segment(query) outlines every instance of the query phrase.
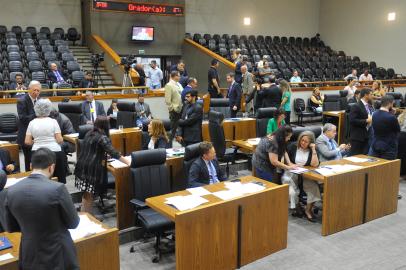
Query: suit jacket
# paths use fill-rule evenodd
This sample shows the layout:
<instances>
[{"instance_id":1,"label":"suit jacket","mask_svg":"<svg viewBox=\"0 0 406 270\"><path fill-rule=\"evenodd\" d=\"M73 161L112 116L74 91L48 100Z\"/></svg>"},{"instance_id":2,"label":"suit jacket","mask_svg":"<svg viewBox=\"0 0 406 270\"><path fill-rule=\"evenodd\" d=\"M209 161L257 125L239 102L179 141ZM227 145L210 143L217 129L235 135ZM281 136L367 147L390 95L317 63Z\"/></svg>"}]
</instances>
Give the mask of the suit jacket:
<instances>
[{"instance_id":1,"label":"suit jacket","mask_svg":"<svg viewBox=\"0 0 406 270\"><path fill-rule=\"evenodd\" d=\"M203 110L201 104L197 103L191 104L187 104L183 106L182 114L178 124L177 135L182 136L185 143L190 144L200 142L202 141L202 130Z\"/></svg>"},{"instance_id":2,"label":"suit jacket","mask_svg":"<svg viewBox=\"0 0 406 270\"><path fill-rule=\"evenodd\" d=\"M250 95L254 90L254 86L253 75L249 72L247 71L243 76L242 88L243 94L248 95Z\"/></svg>"},{"instance_id":3,"label":"suit jacket","mask_svg":"<svg viewBox=\"0 0 406 270\"><path fill-rule=\"evenodd\" d=\"M28 127L29 122L35 118L36 116L35 117L34 105L29 95L30 94L26 94L17 101L17 111L19 119L18 123L18 127L17 142L20 146L24 145L25 135L26 137L26 131Z\"/></svg>"},{"instance_id":4,"label":"suit jacket","mask_svg":"<svg viewBox=\"0 0 406 270\"><path fill-rule=\"evenodd\" d=\"M364 141L368 139L367 121L366 123L366 121L368 117L368 113L364 105L361 100L359 100L356 105L352 106L351 109L349 117L350 123L350 140L360 141Z\"/></svg>"},{"instance_id":5,"label":"suit jacket","mask_svg":"<svg viewBox=\"0 0 406 270\"><path fill-rule=\"evenodd\" d=\"M138 101L136 104L135 102L135 108L137 116L137 118L140 118L141 117L141 113L142 109L141 110L141 105ZM144 102L143 104L144 108L145 116L148 117L151 115L150 106L146 103Z\"/></svg>"},{"instance_id":6,"label":"suit jacket","mask_svg":"<svg viewBox=\"0 0 406 270\"><path fill-rule=\"evenodd\" d=\"M166 84L164 88L165 92L165 102L168 107L169 112L175 111L174 112L180 113L182 108L183 103L181 99L181 91L180 87L176 84L176 82L171 80Z\"/></svg>"},{"instance_id":7,"label":"suit jacket","mask_svg":"<svg viewBox=\"0 0 406 270\"><path fill-rule=\"evenodd\" d=\"M57 83L57 78L53 71L49 71L48 73L48 77L51 82L53 83ZM67 79L62 70L58 70L59 73L64 80L65 82L66 80Z\"/></svg>"},{"instance_id":8,"label":"suit jacket","mask_svg":"<svg viewBox=\"0 0 406 270\"><path fill-rule=\"evenodd\" d=\"M15 162L11 161L11 159L8 151L0 148L0 159L4 167L4 171L8 174L17 172L19 169L15 164ZM15 168L13 172L9 172L5 170L5 167L11 164L15 166Z\"/></svg>"},{"instance_id":9,"label":"suit jacket","mask_svg":"<svg viewBox=\"0 0 406 270\"><path fill-rule=\"evenodd\" d=\"M7 231L12 232L22 232L19 260L20 268L26 270L49 269L79 269L76 254L76 250L68 229L76 228L79 223L79 218L71 198L64 184L49 180L44 176L40 174L32 174L24 180L16 184L8 189L5 205L5 223Z\"/></svg>"},{"instance_id":10,"label":"suit jacket","mask_svg":"<svg viewBox=\"0 0 406 270\"><path fill-rule=\"evenodd\" d=\"M229 99L229 105L231 109L233 106L237 106L238 110L240 109L241 101L242 90L240 84L236 82L234 82L229 90L227 94L227 96Z\"/></svg>"},{"instance_id":11,"label":"suit jacket","mask_svg":"<svg viewBox=\"0 0 406 270\"><path fill-rule=\"evenodd\" d=\"M338 145L336 141L334 139L333 141L334 147L335 145L336 150L332 150L329 142L327 137L323 134L321 134L316 140L315 145L316 143L316 149L320 163L325 161L341 159L344 154L345 156L345 151L341 151L338 149Z\"/></svg>"},{"instance_id":12,"label":"suit jacket","mask_svg":"<svg viewBox=\"0 0 406 270\"><path fill-rule=\"evenodd\" d=\"M17 83L15 82L11 82L9 85L8 89L11 90L16 90L17 88ZM26 91L27 87L23 82L23 86L25 87L23 87Z\"/></svg>"},{"instance_id":13,"label":"suit jacket","mask_svg":"<svg viewBox=\"0 0 406 270\"><path fill-rule=\"evenodd\" d=\"M200 157L199 156L192 164L189 171L189 176L188 183L189 187L197 187L205 185L208 185L210 182L210 177L208 169L206 164L204 160ZM216 170L219 181L223 181L226 180L226 176L224 172L220 167L218 162L215 158L215 160L211 160Z\"/></svg>"},{"instance_id":14,"label":"suit jacket","mask_svg":"<svg viewBox=\"0 0 406 270\"><path fill-rule=\"evenodd\" d=\"M98 88L98 84L97 81L93 80L89 81L85 79L83 79L79 84L79 88Z\"/></svg>"},{"instance_id":15,"label":"suit jacket","mask_svg":"<svg viewBox=\"0 0 406 270\"><path fill-rule=\"evenodd\" d=\"M281 104L282 94L281 90L280 89L277 85L273 84L269 88L265 88L262 90L258 91L258 96L259 94L261 101L262 99L262 107L266 108L269 107L274 107L279 108Z\"/></svg>"},{"instance_id":16,"label":"suit jacket","mask_svg":"<svg viewBox=\"0 0 406 270\"><path fill-rule=\"evenodd\" d=\"M88 101L84 101L82 104L82 109L81 122L82 124L86 124L87 122L92 120L90 112L90 106ZM101 102L97 101L95 101L96 113L97 116L106 116L106 115L103 104ZM95 118L94 120L96 120Z\"/></svg>"}]
</instances>

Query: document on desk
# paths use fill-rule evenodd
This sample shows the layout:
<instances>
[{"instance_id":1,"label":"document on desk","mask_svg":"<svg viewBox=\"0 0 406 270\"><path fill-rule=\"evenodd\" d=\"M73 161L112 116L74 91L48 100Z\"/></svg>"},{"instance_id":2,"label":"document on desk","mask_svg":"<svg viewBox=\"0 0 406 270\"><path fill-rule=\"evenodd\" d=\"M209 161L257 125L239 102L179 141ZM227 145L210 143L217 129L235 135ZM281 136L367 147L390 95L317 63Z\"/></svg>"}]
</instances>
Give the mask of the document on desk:
<instances>
[{"instance_id":1,"label":"document on desk","mask_svg":"<svg viewBox=\"0 0 406 270\"><path fill-rule=\"evenodd\" d=\"M351 157L350 157L346 157L342 159L344 159L355 163L361 163L370 161L370 159L368 158Z\"/></svg>"},{"instance_id":2,"label":"document on desk","mask_svg":"<svg viewBox=\"0 0 406 270\"><path fill-rule=\"evenodd\" d=\"M185 148L183 147L179 148L172 148L166 149L166 152L167 156L172 157L176 156L180 156L184 155L185 151Z\"/></svg>"},{"instance_id":3,"label":"document on desk","mask_svg":"<svg viewBox=\"0 0 406 270\"><path fill-rule=\"evenodd\" d=\"M114 168L123 168L128 167L128 165L118 160L115 159L111 162L108 163Z\"/></svg>"},{"instance_id":4,"label":"document on desk","mask_svg":"<svg viewBox=\"0 0 406 270\"><path fill-rule=\"evenodd\" d=\"M165 202L167 204L173 205L176 208L181 211L189 210L207 202L209 201L199 196L193 195L188 195L186 196L176 196L167 198Z\"/></svg>"},{"instance_id":5,"label":"document on desk","mask_svg":"<svg viewBox=\"0 0 406 270\"><path fill-rule=\"evenodd\" d=\"M359 169L363 167L361 166L346 164L344 165L334 165L322 166L319 168L315 169L315 171L324 176L330 176L334 174L346 172Z\"/></svg>"},{"instance_id":6,"label":"document on desk","mask_svg":"<svg viewBox=\"0 0 406 270\"><path fill-rule=\"evenodd\" d=\"M87 237L101 232L102 232L107 230L101 226L103 225L101 224L96 223L89 219L90 218L86 215L79 215L80 221L78 226L74 229L69 229L69 230L72 240L75 240Z\"/></svg>"},{"instance_id":7,"label":"document on desk","mask_svg":"<svg viewBox=\"0 0 406 270\"><path fill-rule=\"evenodd\" d=\"M119 129L118 129L110 129L109 132L110 134L119 133L123 131Z\"/></svg>"},{"instance_id":8,"label":"document on desk","mask_svg":"<svg viewBox=\"0 0 406 270\"><path fill-rule=\"evenodd\" d=\"M197 187L193 188L188 188L187 191L189 191L192 195L201 196L208 195L212 193L208 191L208 190L203 187Z\"/></svg>"},{"instance_id":9,"label":"document on desk","mask_svg":"<svg viewBox=\"0 0 406 270\"><path fill-rule=\"evenodd\" d=\"M0 141L0 145L5 144L9 144L11 142L7 141Z\"/></svg>"},{"instance_id":10,"label":"document on desk","mask_svg":"<svg viewBox=\"0 0 406 270\"><path fill-rule=\"evenodd\" d=\"M252 139L248 139L247 142L252 145L258 145L260 141L261 138L250 138Z\"/></svg>"},{"instance_id":11,"label":"document on desk","mask_svg":"<svg viewBox=\"0 0 406 270\"><path fill-rule=\"evenodd\" d=\"M215 196L221 199L222 200L229 200L238 197L243 196L244 194L238 191L234 190L222 190L224 191L220 191L212 193Z\"/></svg>"},{"instance_id":12,"label":"document on desk","mask_svg":"<svg viewBox=\"0 0 406 270\"><path fill-rule=\"evenodd\" d=\"M254 183L244 183L244 184L240 182L225 182L225 187L227 188L229 192L225 192L221 191L219 192L215 192L218 194L213 193L213 196L214 195L222 199L224 199L222 197L226 198L226 200L229 199L245 195L243 194L248 194L261 191L265 189L265 187L261 185Z\"/></svg>"},{"instance_id":13,"label":"document on desk","mask_svg":"<svg viewBox=\"0 0 406 270\"><path fill-rule=\"evenodd\" d=\"M4 261L7 260L12 259L15 257L10 253L5 253L7 254L0 255L0 261Z\"/></svg>"},{"instance_id":14,"label":"document on desk","mask_svg":"<svg viewBox=\"0 0 406 270\"><path fill-rule=\"evenodd\" d=\"M290 170L291 173L298 174L302 174L308 171L308 169L300 167L296 168L298 169Z\"/></svg>"},{"instance_id":15,"label":"document on desk","mask_svg":"<svg viewBox=\"0 0 406 270\"><path fill-rule=\"evenodd\" d=\"M4 187L5 189L10 187L25 179L25 177L21 178L8 178L5 186Z\"/></svg>"},{"instance_id":16,"label":"document on desk","mask_svg":"<svg viewBox=\"0 0 406 270\"><path fill-rule=\"evenodd\" d=\"M79 137L79 133L73 133L71 134L66 134L65 136L73 138L78 138Z\"/></svg>"}]
</instances>

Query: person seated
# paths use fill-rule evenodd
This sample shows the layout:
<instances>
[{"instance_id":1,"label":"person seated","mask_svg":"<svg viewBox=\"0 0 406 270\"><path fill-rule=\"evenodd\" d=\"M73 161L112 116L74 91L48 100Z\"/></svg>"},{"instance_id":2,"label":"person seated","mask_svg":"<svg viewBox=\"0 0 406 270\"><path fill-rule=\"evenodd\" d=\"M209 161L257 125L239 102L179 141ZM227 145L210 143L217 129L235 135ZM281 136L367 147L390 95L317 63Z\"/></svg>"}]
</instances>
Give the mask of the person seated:
<instances>
[{"instance_id":1,"label":"person seated","mask_svg":"<svg viewBox=\"0 0 406 270\"><path fill-rule=\"evenodd\" d=\"M276 110L274 115L273 118L269 119L267 127L267 134L270 134L274 132L278 129L286 124L285 121L285 117L286 117L284 109L280 108L277 110Z\"/></svg>"},{"instance_id":2,"label":"person seated","mask_svg":"<svg viewBox=\"0 0 406 270\"><path fill-rule=\"evenodd\" d=\"M358 103L358 102L360 99L360 90L358 89L356 90L355 90L353 98L352 98L348 100L348 104L354 103Z\"/></svg>"},{"instance_id":3,"label":"person seated","mask_svg":"<svg viewBox=\"0 0 406 270\"><path fill-rule=\"evenodd\" d=\"M311 107L315 109L317 111L315 112L321 113L323 110L324 95L321 93L318 87L315 87L313 90L312 95L310 99L310 103Z\"/></svg>"},{"instance_id":4,"label":"person seated","mask_svg":"<svg viewBox=\"0 0 406 270\"><path fill-rule=\"evenodd\" d=\"M135 103L135 108L137 116L136 121L136 126L140 128L142 130L147 130L150 122L152 118L152 115L150 110L150 106L146 103L143 95L140 95L136 104Z\"/></svg>"},{"instance_id":5,"label":"person seated","mask_svg":"<svg viewBox=\"0 0 406 270\"><path fill-rule=\"evenodd\" d=\"M318 155L319 161L322 162L332 160L338 160L347 154L350 148L350 144L341 144L339 147L338 145L334 138L335 138L337 133L336 126L330 123L326 123L323 127L323 132L316 140L316 148Z\"/></svg>"},{"instance_id":6,"label":"person seated","mask_svg":"<svg viewBox=\"0 0 406 270\"><path fill-rule=\"evenodd\" d=\"M91 71L86 71L84 79L80 82L78 87L81 88L98 88L98 83L95 79L94 81L93 75ZM78 90L77 95L81 95L81 92L79 91Z\"/></svg>"},{"instance_id":7,"label":"person seated","mask_svg":"<svg viewBox=\"0 0 406 270\"><path fill-rule=\"evenodd\" d=\"M10 174L17 173L19 169L18 166L16 166L15 162L11 160L10 155L8 150L3 148L0 148L0 171L4 171L6 174Z\"/></svg>"},{"instance_id":8,"label":"person seated","mask_svg":"<svg viewBox=\"0 0 406 270\"><path fill-rule=\"evenodd\" d=\"M373 100L379 100L384 96L386 95L386 90L383 86L382 81L378 80L375 80L372 84L372 96Z\"/></svg>"},{"instance_id":9,"label":"person seated","mask_svg":"<svg viewBox=\"0 0 406 270\"><path fill-rule=\"evenodd\" d=\"M350 79L357 80L358 78L357 73L357 69L353 68L350 74L349 74L345 77L344 78L345 81L348 81Z\"/></svg>"},{"instance_id":10,"label":"person seated","mask_svg":"<svg viewBox=\"0 0 406 270\"><path fill-rule=\"evenodd\" d=\"M23 91L28 89L23 80L23 75L21 74L16 74L15 77L15 83L14 81L10 83L8 89L11 90ZM17 98L25 94L25 92L17 92L11 94L11 97L17 97Z\"/></svg>"},{"instance_id":11,"label":"person seated","mask_svg":"<svg viewBox=\"0 0 406 270\"><path fill-rule=\"evenodd\" d=\"M346 98L347 96L347 101L353 98L354 94L357 89L357 87L355 86L357 82L357 80L351 77L347 80L347 86L342 90L347 90L348 92Z\"/></svg>"},{"instance_id":12,"label":"person seated","mask_svg":"<svg viewBox=\"0 0 406 270\"><path fill-rule=\"evenodd\" d=\"M213 184L226 180L226 176L224 172L220 167L218 162L216 158L216 152L211 142L204 141L199 144L200 157L195 160L192 164L189 171L188 186L191 187L197 187L206 185Z\"/></svg>"},{"instance_id":13,"label":"person seated","mask_svg":"<svg viewBox=\"0 0 406 270\"><path fill-rule=\"evenodd\" d=\"M264 61L262 67L258 67L258 69L259 77L263 79L261 80L265 83L268 83L269 81L269 76L272 75L273 75L273 73L270 67L268 61Z\"/></svg>"},{"instance_id":14,"label":"person seated","mask_svg":"<svg viewBox=\"0 0 406 270\"><path fill-rule=\"evenodd\" d=\"M280 185L280 175L278 174L278 170L287 170L296 169L298 166L291 162L288 155L286 151L288 142L292 135L292 129L289 125L285 125L280 128L273 133L261 138L259 143L254 152L252 159L252 167L256 172L257 177Z\"/></svg>"},{"instance_id":15,"label":"person seated","mask_svg":"<svg viewBox=\"0 0 406 270\"><path fill-rule=\"evenodd\" d=\"M299 136L296 144L291 144L288 148L288 154L291 162L299 166L308 166L317 167L319 163L316 150L314 133L310 131L304 131ZM291 216L302 217L303 213L298 198L300 192L298 186L299 175L286 171L282 177L282 184L289 184L290 209L295 209ZM321 200L320 190L316 181L303 179L303 189L307 195L307 204L305 210L306 218L311 222L316 222L312 214L313 212L314 203Z\"/></svg>"},{"instance_id":16,"label":"person seated","mask_svg":"<svg viewBox=\"0 0 406 270\"><path fill-rule=\"evenodd\" d=\"M112 102L108 110L107 111L107 116L109 117L110 127L113 128L117 128L117 115L119 110L117 106L118 100L116 99L112 99Z\"/></svg>"},{"instance_id":17,"label":"person seated","mask_svg":"<svg viewBox=\"0 0 406 270\"><path fill-rule=\"evenodd\" d=\"M363 74L360 75L359 80L360 81L373 81L373 78L371 74L369 74L369 70L367 69L365 69Z\"/></svg>"},{"instance_id":18,"label":"person seated","mask_svg":"<svg viewBox=\"0 0 406 270\"><path fill-rule=\"evenodd\" d=\"M87 100L82 103L82 108L81 123L84 124L93 124L98 116L106 116L106 115L103 104L102 102L94 100L94 96L92 91L86 91L86 99Z\"/></svg>"},{"instance_id":19,"label":"person seated","mask_svg":"<svg viewBox=\"0 0 406 270\"><path fill-rule=\"evenodd\" d=\"M290 82L293 83L298 83L302 82L302 80L297 70L295 70L293 71L293 75L290 79ZM292 84L291 87L297 87L300 85L296 84Z\"/></svg>"},{"instance_id":20,"label":"person seated","mask_svg":"<svg viewBox=\"0 0 406 270\"><path fill-rule=\"evenodd\" d=\"M202 141L202 131L203 109L201 104L197 103L198 95L197 90L192 90L186 94L186 102L182 109L182 113L178 125L176 137L176 140L184 146L187 146L192 144L197 143Z\"/></svg>"},{"instance_id":21,"label":"person seated","mask_svg":"<svg viewBox=\"0 0 406 270\"><path fill-rule=\"evenodd\" d=\"M148 145L143 149L145 150L149 150L163 148L168 148L169 139L168 137L162 121L157 119L154 119L149 123L148 128L148 134L150 137Z\"/></svg>"},{"instance_id":22,"label":"person seated","mask_svg":"<svg viewBox=\"0 0 406 270\"><path fill-rule=\"evenodd\" d=\"M52 88L55 89L62 83L66 83L66 80L62 71L59 70L57 65L55 64L57 63L51 63L50 66L50 70L48 73L48 77L52 84Z\"/></svg>"}]
</instances>

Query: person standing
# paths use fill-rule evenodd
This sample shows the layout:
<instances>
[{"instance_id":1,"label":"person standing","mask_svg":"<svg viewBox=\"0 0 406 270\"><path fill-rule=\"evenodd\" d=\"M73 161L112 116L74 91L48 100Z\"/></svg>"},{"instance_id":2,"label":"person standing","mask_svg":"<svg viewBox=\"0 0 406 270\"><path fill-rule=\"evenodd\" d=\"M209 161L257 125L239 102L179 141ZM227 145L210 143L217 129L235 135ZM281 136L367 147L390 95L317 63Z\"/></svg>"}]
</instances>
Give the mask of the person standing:
<instances>
[{"instance_id":1,"label":"person standing","mask_svg":"<svg viewBox=\"0 0 406 270\"><path fill-rule=\"evenodd\" d=\"M202 130L203 110L201 105L196 102L198 97L198 93L195 89L186 94L186 103L183 107L181 119L179 121L179 126L177 132L176 140L184 146L187 146L192 144L197 143L202 141Z\"/></svg>"},{"instance_id":2,"label":"person standing","mask_svg":"<svg viewBox=\"0 0 406 270\"><path fill-rule=\"evenodd\" d=\"M152 60L150 64L150 68L147 73L147 77L149 80L148 84L151 89L159 89L163 86L161 86L161 82L163 79L163 73L161 69L157 66L156 60Z\"/></svg>"},{"instance_id":3,"label":"person standing","mask_svg":"<svg viewBox=\"0 0 406 270\"><path fill-rule=\"evenodd\" d=\"M32 155L32 167L33 171L30 176L7 189L5 208L5 225L7 232L21 232L21 239L19 261L19 269L61 269L78 270L79 266L77 258L75 246L68 229L73 229L77 227L79 223L79 218L69 193L63 184L50 180L55 167L55 153L46 148L40 148Z\"/></svg>"},{"instance_id":4,"label":"person standing","mask_svg":"<svg viewBox=\"0 0 406 270\"><path fill-rule=\"evenodd\" d=\"M247 64L248 58L246 56L242 56L241 60L237 61L236 60L235 74L235 78L234 78L237 83L241 85L242 83L243 78L242 77L242 72L241 67Z\"/></svg>"},{"instance_id":5,"label":"person standing","mask_svg":"<svg viewBox=\"0 0 406 270\"><path fill-rule=\"evenodd\" d=\"M290 121L291 105L291 94L292 94L290 85L289 84L286 80L281 80L283 81L280 81L279 87L282 92L281 108L283 108L285 112L285 120L286 124L290 125Z\"/></svg>"},{"instance_id":6,"label":"person standing","mask_svg":"<svg viewBox=\"0 0 406 270\"><path fill-rule=\"evenodd\" d=\"M100 102L95 100L94 97L93 92L89 91L86 91L86 99L87 100L82 103L82 108L81 123L84 124L93 124L98 116L106 116L106 115L103 104Z\"/></svg>"},{"instance_id":7,"label":"person standing","mask_svg":"<svg viewBox=\"0 0 406 270\"><path fill-rule=\"evenodd\" d=\"M229 99L230 115L231 118L235 118L237 114L240 109L241 103L241 96L242 94L241 85L235 81L234 75L233 73L229 73L226 78L228 83L230 85L228 90L227 97Z\"/></svg>"},{"instance_id":8,"label":"person standing","mask_svg":"<svg viewBox=\"0 0 406 270\"><path fill-rule=\"evenodd\" d=\"M196 89L198 85L197 79L193 77L189 77L188 82L188 83L184 88L181 93L181 96L182 102L185 102L185 98L186 94L194 89Z\"/></svg>"},{"instance_id":9,"label":"person standing","mask_svg":"<svg viewBox=\"0 0 406 270\"><path fill-rule=\"evenodd\" d=\"M245 100L247 100L247 97L251 96L254 91L254 85L253 76L248 70L247 66L245 65L241 67L242 75L243 75L242 90L244 97L245 95ZM253 106L252 102L247 102L249 103L246 103L245 111L248 113L254 112L253 111Z\"/></svg>"},{"instance_id":10,"label":"person standing","mask_svg":"<svg viewBox=\"0 0 406 270\"><path fill-rule=\"evenodd\" d=\"M171 72L170 78L171 78L169 82L165 85L165 102L168 107L170 121L171 123L170 143L171 145L175 136L179 120L181 116L181 112L183 104L181 97L181 92L182 90L179 85L180 76L179 72L175 70Z\"/></svg>"},{"instance_id":11,"label":"person standing","mask_svg":"<svg viewBox=\"0 0 406 270\"><path fill-rule=\"evenodd\" d=\"M257 92L258 96L262 101L262 105L261 107L265 108L272 107L279 108L281 105L282 97L282 93L279 87L276 85L274 76L270 76L269 81L269 83L262 84L260 90Z\"/></svg>"},{"instance_id":12,"label":"person standing","mask_svg":"<svg viewBox=\"0 0 406 270\"><path fill-rule=\"evenodd\" d=\"M29 92L17 101L17 111L19 119L18 123L18 127L17 142L23 150L25 165L25 171L30 171L31 153L31 146L24 143L25 139L26 133L27 128L31 120L35 118L34 104L36 103L41 91L41 83L34 80L29 83Z\"/></svg>"},{"instance_id":13,"label":"person standing","mask_svg":"<svg viewBox=\"0 0 406 270\"><path fill-rule=\"evenodd\" d=\"M352 106L349 117L350 123L350 142L351 146L350 155L367 154L369 149L369 140L371 131L373 107L370 105L372 98L371 89L365 88L360 91L360 101L358 101L357 105Z\"/></svg>"},{"instance_id":14,"label":"person standing","mask_svg":"<svg viewBox=\"0 0 406 270\"><path fill-rule=\"evenodd\" d=\"M209 68L208 75L208 91L210 95L211 98L220 98L222 97L220 89L219 77L218 72L219 63L218 60L214 59L211 62L211 67Z\"/></svg>"}]
</instances>

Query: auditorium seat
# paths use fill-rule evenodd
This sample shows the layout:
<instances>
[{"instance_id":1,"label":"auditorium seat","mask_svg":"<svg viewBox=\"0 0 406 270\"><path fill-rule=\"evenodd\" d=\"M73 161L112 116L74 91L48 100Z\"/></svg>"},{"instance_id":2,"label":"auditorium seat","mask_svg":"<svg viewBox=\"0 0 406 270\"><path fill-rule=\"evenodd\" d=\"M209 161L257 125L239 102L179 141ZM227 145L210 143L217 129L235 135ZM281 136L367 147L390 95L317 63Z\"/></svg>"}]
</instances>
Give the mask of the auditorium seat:
<instances>
[{"instance_id":1,"label":"auditorium seat","mask_svg":"<svg viewBox=\"0 0 406 270\"><path fill-rule=\"evenodd\" d=\"M73 42L73 45L75 45L75 42L81 39L81 36L76 29L77 28L69 28L67 31L66 37L67 39L68 40Z\"/></svg>"},{"instance_id":2,"label":"auditorium seat","mask_svg":"<svg viewBox=\"0 0 406 270\"><path fill-rule=\"evenodd\" d=\"M297 140L300 134L305 131L312 131L315 136L315 140L322 132L322 127L318 126L308 126L304 127L293 127L292 130L292 135L290 139L290 142L297 142Z\"/></svg>"},{"instance_id":3,"label":"auditorium seat","mask_svg":"<svg viewBox=\"0 0 406 270\"><path fill-rule=\"evenodd\" d=\"M305 103L303 99L299 98L295 98L293 104L294 110L298 118L298 125L301 126L303 125L303 119L306 117L314 117L315 115L315 113L307 108Z\"/></svg>"},{"instance_id":4,"label":"auditorium seat","mask_svg":"<svg viewBox=\"0 0 406 270\"><path fill-rule=\"evenodd\" d=\"M267 127L269 119L273 118L274 115L277 110L277 108L271 108L273 107L269 108L259 108L256 113L256 119L257 117L256 126L256 131L257 137L263 137L267 135Z\"/></svg>"},{"instance_id":5,"label":"auditorium seat","mask_svg":"<svg viewBox=\"0 0 406 270\"><path fill-rule=\"evenodd\" d=\"M200 143L196 143L196 144L189 145L185 147L185 152L183 162L183 169L186 181L186 182L183 189L187 188L188 185L189 171L192 164L196 159L200 157L200 147L199 149Z\"/></svg>"},{"instance_id":6,"label":"auditorium seat","mask_svg":"<svg viewBox=\"0 0 406 270\"><path fill-rule=\"evenodd\" d=\"M76 103L64 102L62 103L58 103L58 109L60 113L62 113L68 117L72 123L73 127L77 133L79 131L79 127L81 123L82 108L82 104L80 103Z\"/></svg>"},{"instance_id":7,"label":"auditorium seat","mask_svg":"<svg viewBox=\"0 0 406 270\"><path fill-rule=\"evenodd\" d=\"M341 110L340 101L340 95L336 94L325 94L324 97L323 106L323 110L324 112L329 111L337 111Z\"/></svg>"},{"instance_id":8,"label":"auditorium seat","mask_svg":"<svg viewBox=\"0 0 406 270\"><path fill-rule=\"evenodd\" d=\"M117 126L121 125L125 128L129 128L137 126L136 125L136 117L135 102L125 102L121 101L117 103L118 112L117 117Z\"/></svg>"},{"instance_id":9,"label":"auditorium seat","mask_svg":"<svg viewBox=\"0 0 406 270\"><path fill-rule=\"evenodd\" d=\"M210 111L214 111L221 112L225 118L230 118L230 114L229 99L227 98L214 98L210 99Z\"/></svg>"},{"instance_id":10,"label":"auditorium seat","mask_svg":"<svg viewBox=\"0 0 406 270\"><path fill-rule=\"evenodd\" d=\"M12 113L1 113L0 116L0 140L3 141L9 141L13 142L17 140L17 136L18 126L17 127L18 122L18 118L16 114Z\"/></svg>"}]
</instances>

